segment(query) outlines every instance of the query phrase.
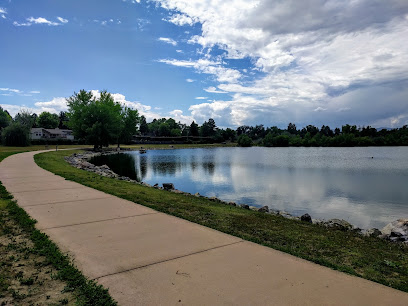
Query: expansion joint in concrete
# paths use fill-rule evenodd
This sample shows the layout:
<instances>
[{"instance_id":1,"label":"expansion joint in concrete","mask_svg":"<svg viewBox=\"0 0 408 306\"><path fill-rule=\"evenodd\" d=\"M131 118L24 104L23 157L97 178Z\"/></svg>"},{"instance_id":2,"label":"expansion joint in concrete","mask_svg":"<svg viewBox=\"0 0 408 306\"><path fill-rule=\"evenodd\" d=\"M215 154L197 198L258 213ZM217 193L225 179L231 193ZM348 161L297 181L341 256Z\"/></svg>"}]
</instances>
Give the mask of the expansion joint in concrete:
<instances>
[{"instance_id":1,"label":"expansion joint in concrete","mask_svg":"<svg viewBox=\"0 0 408 306\"><path fill-rule=\"evenodd\" d=\"M108 221L117 220L129 218L138 217L149 215L158 214L158 212L154 212L156 213L137 214L137 215L128 216L113 218L106 219L93 221L78 223L60 226L49 227L47 228L43 228L40 230L45 230L61 228L70 227L80 225L90 224L95 223L104 222Z\"/></svg>"},{"instance_id":2,"label":"expansion joint in concrete","mask_svg":"<svg viewBox=\"0 0 408 306\"><path fill-rule=\"evenodd\" d=\"M16 194L30 192L34 192L32 191L39 192L47 191L62 190L79 189L85 188L83 187L85 186L80 186L78 187L71 187L59 188L45 189L35 190L31 190L17 191L12 193Z\"/></svg>"},{"instance_id":3,"label":"expansion joint in concrete","mask_svg":"<svg viewBox=\"0 0 408 306\"><path fill-rule=\"evenodd\" d=\"M26 208L24 207L40 206L44 205L59 204L70 203L74 203L84 201L95 200L99 200L109 198L113 196L108 195L104 197L102 197L85 199L75 200L62 201L52 202L40 204L25 205L22 207Z\"/></svg>"},{"instance_id":4,"label":"expansion joint in concrete","mask_svg":"<svg viewBox=\"0 0 408 306\"><path fill-rule=\"evenodd\" d=\"M98 280L107 277L119 274L127 273L128 272L133 271L151 266L167 262L173 261L178 259L187 257L207 252L213 250L223 248L237 244L244 242L246 242L244 240L240 240L235 242L219 246L214 247L207 249L179 256L159 261L141 266L136 267L117 272L104 275L93 278L93 280Z\"/></svg>"}]
</instances>

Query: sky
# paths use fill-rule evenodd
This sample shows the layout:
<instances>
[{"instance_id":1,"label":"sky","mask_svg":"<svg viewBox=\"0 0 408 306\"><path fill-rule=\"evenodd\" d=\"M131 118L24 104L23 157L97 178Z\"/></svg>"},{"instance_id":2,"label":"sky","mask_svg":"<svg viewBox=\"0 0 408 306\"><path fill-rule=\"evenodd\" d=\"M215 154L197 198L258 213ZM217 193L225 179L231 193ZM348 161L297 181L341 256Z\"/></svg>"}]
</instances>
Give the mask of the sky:
<instances>
[{"instance_id":1,"label":"sky","mask_svg":"<svg viewBox=\"0 0 408 306\"><path fill-rule=\"evenodd\" d=\"M0 0L0 105L14 115L23 109L38 113L45 111L56 113L67 110L65 99L82 89L94 91L96 97L102 89L112 93L116 101L136 109L150 121L155 118L168 117L189 125L194 120L200 124L212 117L220 128L262 124L284 128L291 122L300 127L308 125L339 127L344 124L379 127L399 127L408 124L408 0L124 0Z\"/></svg>"}]
</instances>

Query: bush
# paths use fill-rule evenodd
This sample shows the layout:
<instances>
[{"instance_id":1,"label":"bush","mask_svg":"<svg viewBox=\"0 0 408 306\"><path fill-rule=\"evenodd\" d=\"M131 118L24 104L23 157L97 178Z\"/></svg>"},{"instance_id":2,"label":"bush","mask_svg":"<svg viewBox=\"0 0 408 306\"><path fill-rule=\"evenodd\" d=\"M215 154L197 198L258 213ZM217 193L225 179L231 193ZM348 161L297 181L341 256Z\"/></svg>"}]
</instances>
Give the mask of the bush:
<instances>
[{"instance_id":1,"label":"bush","mask_svg":"<svg viewBox=\"0 0 408 306\"><path fill-rule=\"evenodd\" d=\"M274 144L274 139L273 135L269 132L265 137L263 140L263 145L266 147L272 147Z\"/></svg>"},{"instance_id":2,"label":"bush","mask_svg":"<svg viewBox=\"0 0 408 306\"><path fill-rule=\"evenodd\" d=\"M3 129L2 134L2 141L4 145L9 146L29 146L30 144L29 129L25 126L19 123L12 123L7 127Z\"/></svg>"},{"instance_id":3,"label":"bush","mask_svg":"<svg viewBox=\"0 0 408 306\"><path fill-rule=\"evenodd\" d=\"M238 141L238 146L245 147L250 147L252 145L252 141L250 137L244 134L243 134L239 136Z\"/></svg>"}]
</instances>

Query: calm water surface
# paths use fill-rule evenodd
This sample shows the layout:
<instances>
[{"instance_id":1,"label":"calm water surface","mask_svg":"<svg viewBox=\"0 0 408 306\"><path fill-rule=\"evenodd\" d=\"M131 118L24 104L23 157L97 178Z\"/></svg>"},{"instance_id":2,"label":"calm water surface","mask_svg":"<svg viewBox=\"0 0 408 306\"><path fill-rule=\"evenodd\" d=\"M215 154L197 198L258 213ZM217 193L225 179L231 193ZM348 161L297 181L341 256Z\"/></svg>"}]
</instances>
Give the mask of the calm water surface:
<instances>
[{"instance_id":1,"label":"calm water surface","mask_svg":"<svg viewBox=\"0 0 408 306\"><path fill-rule=\"evenodd\" d=\"M307 212L314 218L328 219L333 218L342 218L357 226L364 228L376 227L380 228L392 221L402 217L408 218L408 147L331 148L223 148L167 150L152 150L143 155L136 151L99 158L93 162L97 164L107 164L117 173L151 184L173 183L177 189L192 193L198 192L206 196L215 196L223 200L258 206L268 205L272 209L284 210L295 215L300 215Z\"/></svg>"}]
</instances>

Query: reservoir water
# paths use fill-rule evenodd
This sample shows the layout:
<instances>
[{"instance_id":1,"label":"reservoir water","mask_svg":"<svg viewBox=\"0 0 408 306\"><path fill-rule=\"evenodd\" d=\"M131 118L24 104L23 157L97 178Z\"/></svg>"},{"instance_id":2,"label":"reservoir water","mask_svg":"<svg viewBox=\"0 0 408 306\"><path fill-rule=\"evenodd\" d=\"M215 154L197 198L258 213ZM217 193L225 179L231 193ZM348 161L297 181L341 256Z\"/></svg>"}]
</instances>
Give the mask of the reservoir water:
<instances>
[{"instance_id":1,"label":"reservoir water","mask_svg":"<svg viewBox=\"0 0 408 306\"><path fill-rule=\"evenodd\" d=\"M364 229L374 227L381 228L390 222L400 218L408 218L408 147L323 148L271 148L253 147L251 148L232 148L148 150L144 155L134 151L95 158L92 162L98 165L106 164L119 174L151 184L173 183L176 189L192 193L198 193L209 197L214 196L223 200L256 206L268 205L271 209L284 210L294 215L301 215L307 212L314 218L323 219L340 218Z\"/></svg>"}]
</instances>

